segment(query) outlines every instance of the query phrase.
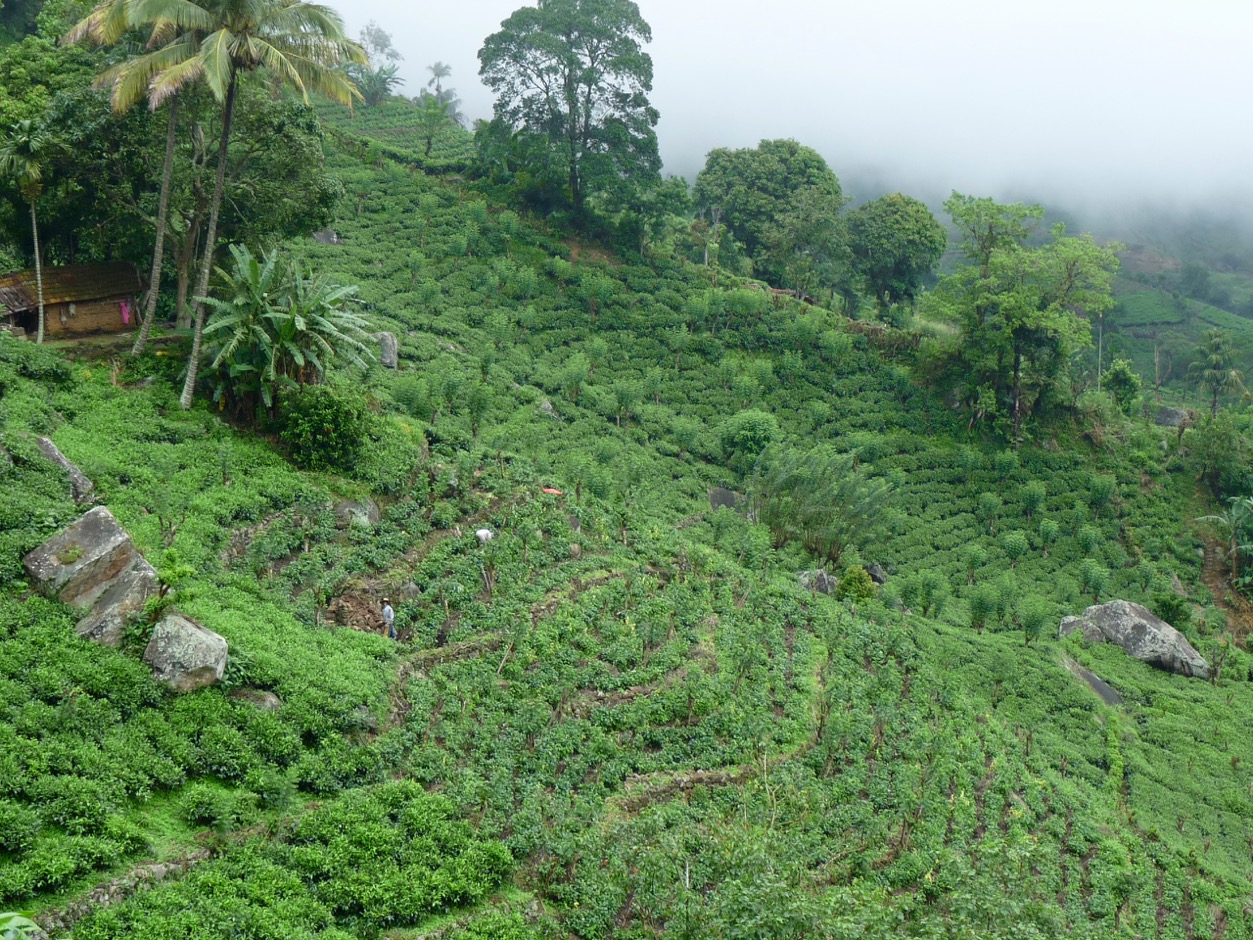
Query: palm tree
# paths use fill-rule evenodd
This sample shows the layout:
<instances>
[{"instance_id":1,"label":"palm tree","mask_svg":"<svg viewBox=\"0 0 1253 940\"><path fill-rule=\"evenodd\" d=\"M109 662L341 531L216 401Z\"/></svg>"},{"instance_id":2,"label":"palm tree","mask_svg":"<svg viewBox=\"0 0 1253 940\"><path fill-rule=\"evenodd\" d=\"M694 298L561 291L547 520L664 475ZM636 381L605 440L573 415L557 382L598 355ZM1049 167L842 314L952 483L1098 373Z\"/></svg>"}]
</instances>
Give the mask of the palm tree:
<instances>
[{"instance_id":1,"label":"palm tree","mask_svg":"<svg viewBox=\"0 0 1253 940\"><path fill-rule=\"evenodd\" d=\"M429 87L434 87L437 98L442 95L442 78L451 76L451 67L437 60L433 65L427 67L427 71L431 73L431 78L426 85Z\"/></svg>"},{"instance_id":2,"label":"palm tree","mask_svg":"<svg viewBox=\"0 0 1253 940\"><path fill-rule=\"evenodd\" d=\"M155 107L187 85L204 82L222 107L222 125L204 249L195 289L193 342L180 403L185 410L191 407L196 382L204 330L204 301L213 264L239 74L265 68L279 81L298 90L307 104L311 90L348 106L361 95L339 66L347 62L363 64L368 60L362 45L346 38L341 18L329 7L300 0L133 0L132 21L148 23L166 21L182 32L196 31L204 35L193 55L156 70L150 82L150 101Z\"/></svg>"},{"instance_id":3,"label":"palm tree","mask_svg":"<svg viewBox=\"0 0 1253 940\"><path fill-rule=\"evenodd\" d=\"M149 52L124 61L100 74L94 83L97 88L111 87L111 103L115 113L123 113L147 94L149 83L156 72L196 54L200 37L195 31L178 34L168 20L158 20L150 24L153 28L147 45ZM162 274L170 188L172 179L178 115L178 99L176 95L170 99L165 149L155 230L155 244L148 291L138 334L132 347L132 355L139 355L146 344L155 315ZM115 45L132 28L133 0L102 0L92 11L63 37L62 43L74 43L87 39L99 45Z\"/></svg>"},{"instance_id":4,"label":"palm tree","mask_svg":"<svg viewBox=\"0 0 1253 940\"><path fill-rule=\"evenodd\" d=\"M1189 366L1189 375L1196 379L1202 388L1208 388L1211 396L1211 416L1216 416L1220 395L1244 390L1243 373L1234 367L1233 355L1228 338L1222 330L1215 328L1206 332L1203 342L1195 348L1196 358Z\"/></svg>"},{"instance_id":5,"label":"palm tree","mask_svg":"<svg viewBox=\"0 0 1253 940\"><path fill-rule=\"evenodd\" d=\"M220 402L233 401L237 412L255 411L262 405L271 410L284 389L320 381L333 359L364 367L367 355L367 322L348 308L355 300L356 287L334 286L321 276L307 276L297 263L280 265L276 251L256 257L245 246L233 245L229 247L234 262L229 270L217 269L223 288L220 296L203 299L214 310L204 331L210 338L210 368L217 379L214 398Z\"/></svg>"},{"instance_id":6,"label":"palm tree","mask_svg":"<svg viewBox=\"0 0 1253 940\"><path fill-rule=\"evenodd\" d=\"M38 314L37 344L42 344L45 330L45 316L41 258L36 203L43 190L43 164L53 146L52 138L30 120L23 120L13 125L6 136L0 140L0 176L12 177L22 196L28 202L30 211L35 262Z\"/></svg>"}]
</instances>

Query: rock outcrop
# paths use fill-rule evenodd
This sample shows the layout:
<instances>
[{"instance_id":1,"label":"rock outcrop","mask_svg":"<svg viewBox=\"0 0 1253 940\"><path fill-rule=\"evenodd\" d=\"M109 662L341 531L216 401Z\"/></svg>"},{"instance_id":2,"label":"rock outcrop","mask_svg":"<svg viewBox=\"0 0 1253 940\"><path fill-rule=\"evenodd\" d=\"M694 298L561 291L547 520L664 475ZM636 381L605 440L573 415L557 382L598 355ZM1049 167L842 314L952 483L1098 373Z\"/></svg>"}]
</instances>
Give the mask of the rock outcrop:
<instances>
[{"instance_id":1,"label":"rock outcrop","mask_svg":"<svg viewBox=\"0 0 1253 940\"><path fill-rule=\"evenodd\" d=\"M379 360L381 365L389 369L398 369L398 343L395 334L385 331L374 334L374 338L380 343L380 353Z\"/></svg>"},{"instance_id":2,"label":"rock outcrop","mask_svg":"<svg viewBox=\"0 0 1253 940\"><path fill-rule=\"evenodd\" d=\"M1155 417L1155 422L1158 426L1176 428L1183 426L1189 426L1191 422L1191 414L1186 410L1162 406Z\"/></svg>"},{"instance_id":3,"label":"rock outcrop","mask_svg":"<svg viewBox=\"0 0 1253 940\"><path fill-rule=\"evenodd\" d=\"M368 527L377 524L381 518L381 512L379 506L371 499L367 497L359 501L344 501L335 505L333 511L338 528L348 528L352 526Z\"/></svg>"},{"instance_id":4,"label":"rock outcrop","mask_svg":"<svg viewBox=\"0 0 1253 940\"><path fill-rule=\"evenodd\" d=\"M77 633L100 643L115 646L120 643L127 618L142 610L146 600L157 592L159 584L156 573L135 547L129 535L105 507L97 507L84 514L78 521L25 556L23 563L32 584L40 593L87 612L77 625Z\"/></svg>"},{"instance_id":5,"label":"rock outcrop","mask_svg":"<svg viewBox=\"0 0 1253 940\"><path fill-rule=\"evenodd\" d=\"M28 554L22 562L36 591L87 612L75 629L79 635L107 646L120 645L128 620L143 611L146 601L160 591L157 572L139 553L128 534L104 506L90 509L75 523ZM222 680L227 660L227 644L224 638L171 611L156 625L143 658L153 669L154 676L178 691L190 691Z\"/></svg>"},{"instance_id":6,"label":"rock outcrop","mask_svg":"<svg viewBox=\"0 0 1253 940\"><path fill-rule=\"evenodd\" d=\"M716 510L720 508L735 509L745 500L744 495L722 487L712 487L707 494L711 510Z\"/></svg>"},{"instance_id":7,"label":"rock outcrop","mask_svg":"<svg viewBox=\"0 0 1253 940\"><path fill-rule=\"evenodd\" d=\"M888 577L882 566L877 563L872 563L865 569L873 582L877 585L882 585L886 583Z\"/></svg>"},{"instance_id":8,"label":"rock outcrop","mask_svg":"<svg viewBox=\"0 0 1253 940\"><path fill-rule=\"evenodd\" d=\"M154 677L179 692L192 691L221 681L228 661L228 647L225 638L172 611L157 623L142 659L152 668Z\"/></svg>"},{"instance_id":9,"label":"rock outcrop","mask_svg":"<svg viewBox=\"0 0 1253 940\"><path fill-rule=\"evenodd\" d=\"M236 688L229 693L230 698L249 703L262 712L276 712L282 709L283 701L273 692L266 690L251 688Z\"/></svg>"},{"instance_id":10,"label":"rock outcrop","mask_svg":"<svg viewBox=\"0 0 1253 940\"><path fill-rule=\"evenodd\" d=\"M46 458L55 463L64 471L71 485L71 492L74 502L81 505L93 503L94 499L94 483L74 464L65 457L51 440L45 437L39 437L36 441L39 448Z\"/></svg>"},{"instance_id":11,"label":"rock outcrop","mask_svg":"<svg viewBox=\"0 0 1253 940\"><path fill-rule=\"evenodd\" d=\"M798 581L801 587L805 589L828 595L834 592L838 584L837 579L821 569L817 569L803 572L798 575Z\"/></svg>"},{"instance_id":12,"label":"rock outcrop","mask_svg":"<svg viewBox=\"0 0 1253 940\"><path fill-rule=\"evenodd\" d=\"M1209 665L1177 630L1142 606L1123 600L1116 600L1108 603L1087 608L1082 615L1064 617L1059 627L1059 635L1065 637L1077 631L1089 642L1113 642L1133 657L1162 669L1190 677L1209 678Z\"/></svg>"}]
</instances>

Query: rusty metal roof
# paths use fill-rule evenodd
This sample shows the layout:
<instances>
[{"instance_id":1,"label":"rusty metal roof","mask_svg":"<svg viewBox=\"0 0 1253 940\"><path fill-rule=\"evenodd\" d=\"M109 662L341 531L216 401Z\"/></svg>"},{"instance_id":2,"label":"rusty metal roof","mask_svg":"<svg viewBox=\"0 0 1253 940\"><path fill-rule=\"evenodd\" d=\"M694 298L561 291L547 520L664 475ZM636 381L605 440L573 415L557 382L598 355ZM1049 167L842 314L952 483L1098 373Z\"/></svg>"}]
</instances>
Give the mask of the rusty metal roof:
<instances>
[{"instance_id":1,"label":"rusty metal roof","mask_svg":"<svg viewBox=\"0 0 1253 940\"><path fill-rule=\"evenodd\" d=\"M136 267L126 262L79 264L43 269L44 305L118 298L133 297L143 289L143 283ZM0 277L0 304L12 314L37 309L38 305L35 272L31 269Z\"/></svg>"}]
</instances>

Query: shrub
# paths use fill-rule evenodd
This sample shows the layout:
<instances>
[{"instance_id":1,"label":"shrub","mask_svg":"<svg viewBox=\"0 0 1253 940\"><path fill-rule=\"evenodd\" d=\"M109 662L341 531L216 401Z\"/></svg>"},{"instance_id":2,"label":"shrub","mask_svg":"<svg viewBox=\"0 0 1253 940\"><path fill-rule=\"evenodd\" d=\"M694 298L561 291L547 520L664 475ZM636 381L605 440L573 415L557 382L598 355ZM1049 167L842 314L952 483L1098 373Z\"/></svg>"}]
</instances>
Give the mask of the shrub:
<instances>
[{"instance_id":1,"label":"shrub","mask_svg":"<svg viewBox=\"0 0 1253 940\"><path fill-rule=\"evenodd\" d=\"M1006 555L1010 559L1011 567L1016 567L1020 559L1027 554L1030 546L1027 536L1022 531L1014 531L1006 534L1002 539L1002 547Z\"/></svg>"},{"instance_id":2,"label":"shrub","mask_svg":"<svg viewBox=\"0 0 1253 940\"><path fill-rule=\"evenodd\" d=\"M0 850L16 853L22 853L32 847L37 836L42 827L42 821L36 812L10 800L0 798Z\"/></svg>"},{"instance_id":3,"label":"shrub","mask_svg":"<svg viewBox=\"0 0 1253 940\"><path fill-rule=\"evenodd\" d=\"M970 627L981 634L986 626L989 617L995 614L997 607L997 596L994 586L986 583L976 586L967 597L969 610Z\"/></svg>"},{"instance_id":4,"label":"shrub","mask_svg":"<svg viewBox=\"0 0 1253 940\"><path fill-rule=\"evenodd\" d=\"M778 421L774 415L758 410L746 410L729 417L720 424L718 435L723 457L733 469L746 473L766 447L779 438L780 430Z\"/></svg>"},{"instance_id":5,"label":"shrub","mask_svg":"<svg viewBox=\"0 0 1253 940\"><path fill-rule=\"evenodd\" d=\"M1099 516L1102 510L1110 504L1117 492L1116 481L1113 476L1105 475L1099 475L1093 478L1089 492L1089 502L1095 514Z\"/></svg>"},{"instance_id":6,"label":"shrub","mask_svg":"<svg viewBox=\"0 0 1253 940\"><path fill-rule=\"evenodd\" d=\"M1019 605L1017 615L1019 624L1023 631L1025 644L1029 645L1033 639L1037 639L1042 633L1052 613L1051 607L1046 600L1037 596L1033 596L1024 599Z\"/></svg>"},{"instance_id":7,"label":"shrub","mask_svg":"<svg viewBox=\"0 0 1253 940\"><path fill-rule=\"evenodd\" d=\"M1057 521L1052 519L1041 519L1038 530L1043 556L1047 558L1050 545L1056 542L1060 531L1060 527Z\"/></svg>"},{"instance_id":8,"label":"shrub","mask_svg":"<svg viewBox=\"0 0 1253 940\"><path fill-rule=\"evenodd\" d=\"M1048 494L1045 485L1039 481L1032 481L1025 486L1022 491L1022 503L1026 517L1030 519L1042 506Z\"/></svg>"},{"instance_id":9,"label":"shrub","mask_svg":"<svg viewBox=\"0 0 1253 940\"><path fill-rule=\"evenodd\" d=\"M845 570L836 587L835 595L838 600L849 598L857 605L874 597L877 586L863 566L854 565Z\"/></svg>"},{"instance_id":10,"label":"shrub","mask_svg":"<svg viewBox=\"0 0 1253 940\"><path fill-rule=\"evenodd\" d=\"M1151 607L1153 613L1182 632L1191 623L1191 606L1186 598L1178 595L1171 591L1153 593Z\"/></svg>"},{"instance_id":11,"label":"shrub","mask_svg":"<svg viewBox=\"0 0 1253 940\"><path fill-rule=\"evenodd\" d=\"M368 413L365 398L337 385L322 384L305 386L284 395L280 407L280 436L293 462L306 469L321 470L330 469L351 470L355 466L369 429Z\"/></svg>"},{"instance_id":12,"label":"shrub","mask_svg":"<svg viewBox=\"0 0 1253 940\"><path fill-rule=\"evenodd\" d=\"M1081 527L1077 534L1076 539L1078 546L1084 555L1091 555L1103 540L1100 530L1093 526L1086 525Z\"/></svg>"},{"instance_id":13,"label":"shrub","mask_svg":"<svg viewBox=\"0 0 1253 940\"><path fill-rule=\"evenodd\" d=\"M1123 414L1129 415L1142 386L1141 377L1134 370L1128 359L1115 359L1104 375L1105 386L1112 396L1117 406Z\"/></svg>"}]
</instances>

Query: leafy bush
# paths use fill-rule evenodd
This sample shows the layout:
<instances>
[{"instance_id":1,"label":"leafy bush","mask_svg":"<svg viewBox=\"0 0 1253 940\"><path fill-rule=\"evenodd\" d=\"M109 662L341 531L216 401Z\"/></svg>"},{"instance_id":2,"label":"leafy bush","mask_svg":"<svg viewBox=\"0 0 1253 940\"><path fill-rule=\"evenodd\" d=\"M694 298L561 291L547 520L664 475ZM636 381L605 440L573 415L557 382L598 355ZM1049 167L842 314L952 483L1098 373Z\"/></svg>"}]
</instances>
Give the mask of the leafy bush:
<instances>
[{"instance_id":1,"label":"leafy bush","mask_svg":"<svg viewBox=\"0 0 1253 940\"><path fill-rule=\"evenodd\" d=\"M844 549L859 542L864 543L887 526L887 503L892 491L886 480L871 477L864 466L857 466L852 455L836 453L828 448L816 448L811 451L771 451L763 454L750 482L750 498L756 518L770 529L777 545L794 538L811 551L837 564Z\"/></svg>"},{"instance_id":2,"label":"leafy bush","mask_svg":"<svg viewBox=\"0 0 1253 940\"><path fill-rule=\"evenodd\" d=\"M855 564L845 570L836 587L835 595L838 600L849 599L859 604L873 598L876 591L876 585L864 567Z\"/></svg>"},{"instance_id":3,"label":"leafy bush","mask_svg":"<svg viewBox=\"0 0 1253 940\"><path fill-rule=\"evenodd\" d=\"M749 410L740 412L725 419L718 428L718 437L723 457L732 468L740 472L747 472L762 452L781 435L778 419L772 414L757 410Z\"/></svg>"},{"instance_id":4,"label":"leafy bush","mask_svg":"<svg viewBox=\"0 0 1253 940\"><path fill-rule=\"evenodd\" d=\"M369 433L369 415L366 402L362 395L335 384L305 385L285 395L281 399L279 423L281 439L288 449L290 457L298 466L315 470L335 469L353 470Z\"/></svg>"}]
</instances>

